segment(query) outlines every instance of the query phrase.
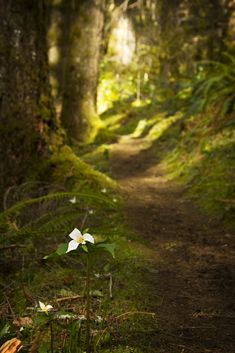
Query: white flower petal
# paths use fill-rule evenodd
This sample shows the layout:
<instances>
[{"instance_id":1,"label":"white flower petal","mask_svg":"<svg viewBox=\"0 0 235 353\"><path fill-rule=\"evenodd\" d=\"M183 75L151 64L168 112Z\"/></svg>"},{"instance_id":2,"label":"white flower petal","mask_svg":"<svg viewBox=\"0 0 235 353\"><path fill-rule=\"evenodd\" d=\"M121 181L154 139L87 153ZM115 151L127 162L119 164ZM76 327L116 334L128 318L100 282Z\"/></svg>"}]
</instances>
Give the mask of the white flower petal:
<instances>
[{"instance_id":1,"label":"white flower petal","mask_svg":"<svg viewBox=\"0 0 235 353\"><path fill-rule=\"evenodd\" d=\"M46 309L46 308L45 304L39 301L39 305L42 311L45 311Z\"/></svg>"},{"instance_id":2,"label":"white flower petal","mask_svg":"<svg viewBox=\"0 0 235 353\"><path fill-rule=\"evenodd\" d=\"M71 239L77 240L77 238L82 236L81 232L76 228L68 235Z\"/></svg>"},{"instance_id":3,"label":"white flower petal","mask_svg":"<svg viewBox=\"0 0 235 353\"><path fill-rule=\"evenodd\" d=\"M53 306L51 305L46 305L47 312L48 311L49 311L53 309Z\"/></svg>"},{"instance_id":4,"label":"white flower petal","mask_svg":"<svg viewBox=\"0 0 235 353\"><path fill-rule=\"evenodd\" d=\"M83 236L84 240L86 241L94 244L94 240L93 235L92 237L89 233L85 233Z\"/></svg>"},{"instance_id":5,"label":"white flower petal","mask_svg":"<svg viewBox=\"0 0 235 353\"><path fill-rule=\"evenodd\" d=\"M68 201L71 202L73 204L77 203L76 202L76 196L75 196Z\"/></svg>"},{"instance_id":6,"label":"white flower petal","mask_svg":"<svg viewBox=\"0 0 235 353\"><path fill-rule=\"evenodd\" d=\"M66 252L67 253L71 251L76 250L78 246L79 245L77 241L73 240L71 240L68 245L68 248Z\"/></svg>"}]
</instances>

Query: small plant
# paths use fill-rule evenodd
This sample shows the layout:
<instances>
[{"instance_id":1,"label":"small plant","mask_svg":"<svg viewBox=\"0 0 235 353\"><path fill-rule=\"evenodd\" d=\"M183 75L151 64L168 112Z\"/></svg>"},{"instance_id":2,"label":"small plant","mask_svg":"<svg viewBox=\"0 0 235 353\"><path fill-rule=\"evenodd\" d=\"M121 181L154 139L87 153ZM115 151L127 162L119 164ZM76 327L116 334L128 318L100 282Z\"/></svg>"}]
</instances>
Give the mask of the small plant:
<instances>
[{"instance_id":1,"label":"small plant","mask_svg":"<svg viewBox=\"0 0 235 353\"><path fill-rule=\"evenodd\" d=\"M47 305L40 301L39 300L38 306L35 317L34 318L34 326L37 327L37 328L40 333L44 331L48 326L50 330L50 353L54 353L54 327L53 329L54 313L51 311L53 310L53 306L49 304Z\"/></svg>"},{"instance_id":2,"label":"small plant","mask_svg":"<svg viewBox=\"0 0 235 353\"><path fill-rule=\"evenodd\" d=\"M44 257L45 260L51 257L65 255L75 250L84 252L86 256L86 316L86 353L91 353L91 335L90 300L91 263L90 258L92 253L102 250L108 251L114 258L115 244L104 242L95 242L94 238L91 234L87 233L82 234L76 227L68 236L72 239L68 244L64 243L60 244L55 252L49 255ZM47 314L51 307L52 306L46 306L42 303L39 303L42 311ZM51 328L51 342L53 342L53 331ZM53 353L53 344L51 344L51 353Z\"/></svg>"}]
</instances>

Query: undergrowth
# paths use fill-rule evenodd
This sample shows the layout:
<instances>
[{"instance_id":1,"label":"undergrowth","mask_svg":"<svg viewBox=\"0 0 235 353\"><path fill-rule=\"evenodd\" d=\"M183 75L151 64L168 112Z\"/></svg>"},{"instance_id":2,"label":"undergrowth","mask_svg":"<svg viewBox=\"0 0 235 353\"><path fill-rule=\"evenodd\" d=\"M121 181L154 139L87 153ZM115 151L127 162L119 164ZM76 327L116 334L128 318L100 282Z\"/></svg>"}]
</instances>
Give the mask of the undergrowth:
<instances>
[{"instance_id":1,"label":"undergrowth","mask_svg":"<svg viewBox=\"0 0 235 353\"><path fill-rule=\"evenodd\" d=\"M58 243L63 242L73 227L78 227L82 230L91 229L95 237L100 240L109 239L117 244L117 255L115 260L111 260L109 256L95 256L93 260L91 279L91 303L92 335L102 335L96 352L135 352L141 353L146 345L145 328L157 324L153 315L146 312L149 305L141 299L141 294L146 283L146 279L142 278L147 262L139 254L139 250L132 246L133 237L124 226L121 208L122 202L109 185L104 188L102 184L96 192L83 185L83 192L65 191L64 186L37 182L35 183L26 183L20 187L10 190L5 197L5 209L0 215L1 239L1 270L0 283L2 290L0 309L0 318L2 333L0 337L0 344L15 336L22 340L23 344L22 352L30 352L37 351L42 353L50 351L49 328L45 323L39 322L40 329L33 318L35 314L35 307L39 301L52 304L57 311L64 311L70 315L67 319L57 319L54 326L55 344L55 352L80 353L80 346L84 345L83 341L85 304L85 282L86 270L84 266L84 255L64 257L57 259L42 260L46 254L55 250ZM135 335L138 330L140 336L140 340L136 346ZM148 342L149 352L151 352L151 343Z\"/></svg>"}]
</instances>

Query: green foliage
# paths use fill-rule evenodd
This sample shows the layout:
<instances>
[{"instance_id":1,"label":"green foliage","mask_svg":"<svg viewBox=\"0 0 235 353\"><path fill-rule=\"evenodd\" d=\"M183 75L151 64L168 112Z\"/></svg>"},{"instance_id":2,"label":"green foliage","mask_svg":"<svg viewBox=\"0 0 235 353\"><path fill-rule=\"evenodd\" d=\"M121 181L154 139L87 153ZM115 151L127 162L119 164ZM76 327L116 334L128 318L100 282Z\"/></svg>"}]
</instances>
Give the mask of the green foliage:
<instances>
[{"instance_id":1,"label":"green foliage","mask_svg":"<svg viewBox=\"0 0 235 353\"><path fill-rule=\"evenodd\" d=\"M111 243L103 242L102 243L98 243L97 246L97 248L102 250L106 251L111 254L114 259L115 255L115 250L116 246L115 243Z\"/></svg>"},{"instance_id":2,"label":"green foliage","mask_svg":"<svg viewBox=\"0 0 235 353\"><path fill-rule=\"evenodd\" d=\"M162 157L163 164L167 169L170 178L177 179L187 186L188 192L198 205L208 212L215 215L220 219L228 223L234 223L234 207L233 201L234 197L235 151L235 140L234 131L230 123L229 116L218 124L213 112L198 114L183 121L179 121L177 133L178 137L172 145L170 149L165 147ZM156 144L156 148L160 145Z\"/></svg>"},{"instance_id":3,"label":"green foliage","mask_svg":"<svg viewBox=\"0 0 235 353\"><path fill-rule=\"evenodd\" d=\"M69 323L68 332L69 330L69 338L66 343L64 350L64 353L80 353L82 352L81 345L81 322L80 320L76 320Z\"/></svg>"},{"instance_id":4,"label":"green foliage","mask_svg":"<svg viewBox=\"0 0 235 353\"><path fill-rule=\"evenodd\" d=\"M101 65L101 71L99 76L98 99L98 112L102 113L106 110L112 108L115 102L119 102L135 95L136 89L136 72L130 69L130 68L115 66L115 63L111 62L105 58ZM116 73L113 67L114 65L116 68Z\"/></svg>"},{"instance_id":5,"label":"green foliage","mask_svg":"<svg viewBox=\"0 0 235 353\"><path fill-rule=\"evenodd\" d=\"M100 214L110 211L115 210L116 204L108 196L101 193L97 194L91 192L81 193L57 192L35 198L23 200L15 204L11 207L7 209L0 214L0 225L2 232L2 236L1 241L2 245L6 246L12 243L21 241L21 245L32 248L33 244L37 238L44 239L48 242L48 236L55 236L58 240L63 235L67 234L78 224L82 225L90 215L89 210L100 210ZM74 205L70 200L75 196L78 202ZM24 237L29 234L31 238Z\"/></svg>"},{"instance_id":6,"label":"green foliage","mask_svg":"<svg viewBox=\"0 0 235 353\"><path fill-rule=\"evenodd\" d=\"M226 62L205 61L200 63L198 67L198 74L192 85L191 92L191 96L188 102L189 107L188 108L187 115L192 115L204 111L207 107L212 105L216 107L218 116L222 118L227 114L235 112L235 58L227 54L225 57L227 59Z\"/></svg>"},{"instance_id":7,"label":"green foliage","mask_svg":"<svg viewBox=\"0 0 235 353\"><path fill-rule=\"evenodd\" d=\"M8 334L9 334L10 330L10 326L9 323L7 323L1 328L0 333L0 339L1 339Z\"/></svg>"}]
</instances>

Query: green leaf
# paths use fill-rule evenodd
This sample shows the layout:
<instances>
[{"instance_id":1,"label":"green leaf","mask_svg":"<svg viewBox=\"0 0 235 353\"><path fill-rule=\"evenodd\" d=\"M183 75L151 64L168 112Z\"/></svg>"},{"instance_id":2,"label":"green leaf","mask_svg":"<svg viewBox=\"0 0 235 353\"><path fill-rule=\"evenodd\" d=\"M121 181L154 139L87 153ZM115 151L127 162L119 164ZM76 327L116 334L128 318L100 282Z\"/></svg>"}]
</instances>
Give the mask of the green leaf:
<instances>
[{"instance_id":1,"label":"green leaf","mask_svg":"<svg viewBox=\"0 0 235 353\"><path fill-rule=\"evenodd\" d=\"M115 256L115 252L116 244L114 243L107 243L103 242L105 243L98 243L96 246L97 248L102 249L108 252L112 255L113 259Z\"/></svg>"},{"instance_id":2,"label":"green leaf","mask_svg":"<svg viewBox=\"0 0 235 353\"><path fill-rule=\"evenodd\" d=\"M58 254L60 256L65 254L68 248L68 244L66 243L61 243L60 245L59 243L58 249L57 247L56 254Z\"/></svg>"},{"instance_id":3,"label":"green leaf","mask_svg":"<svg viewBox=\"0 0 235 353\"><path fill-rule=\"evenodd\" d=\"M10 332L10 326L7 322L1 330L0 333L0 338L4 337L4 336Z\"/></svg>"},{"instance_id":4,"label":"green leaf","mask_svg":"<svg viewBox=\"0 0 235 353\"><path fill-rule=\"evenodd\" d=\"M60 245L59 243L57 250L54 252L50 254L43 257L43 259L46 259L55 257L60 256L65 254L68 248L68 244L66 243L61 243Z\"/></svg>"},{"instance_id":5,"label":"green leaf","mask_svg":"<svg viewBox=\"0 0 235 353\"><path fill-rule=\"evenodd\" d=\"M80 247L82 248L84 252L88 253L88 248L85 244Z\"/></svg>"}]
</instances>

